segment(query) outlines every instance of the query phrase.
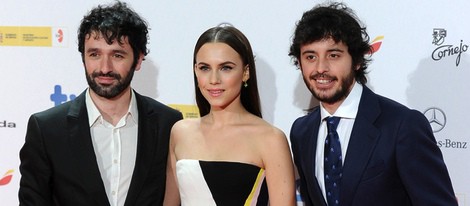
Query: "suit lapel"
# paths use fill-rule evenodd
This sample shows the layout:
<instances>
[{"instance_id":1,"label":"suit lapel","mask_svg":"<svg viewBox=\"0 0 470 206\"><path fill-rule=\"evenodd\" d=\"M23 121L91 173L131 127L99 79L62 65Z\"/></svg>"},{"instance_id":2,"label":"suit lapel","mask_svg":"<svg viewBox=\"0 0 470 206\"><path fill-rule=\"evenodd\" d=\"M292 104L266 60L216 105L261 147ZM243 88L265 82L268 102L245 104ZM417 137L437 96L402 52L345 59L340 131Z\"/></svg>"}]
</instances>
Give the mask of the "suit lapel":
<instances>
[{"instance_id":1,"label":"suit lapel","mask_svg":"<svg viewBox=\"0 0 470 206\"><path fill-rule=\"evenodd\" d=\"M148 175L149 169L155 155L158 138L157 139L158 129L158 119L159 117L157 111L155 111L148 106L148 102L144 100L142 96L135 92L138 109L139 116L138 125L138 133L137 152L135 166L129 190L125 201L125 205L135 205L135 203Z\"/></svg>"},{"instance_id":2,"label":"suit lapel","mask_svg":"<svg viewBox=\"0 0 470 206\"><path fill-rule=\"evenodd\" d=\"M320 115L316 112L317 113L312 116L313 122L312 126L311 124L312 130L309 137L308 138L305 142L306 142L309 148L308 151L309 151L308 155L307 162L310 162L310 166L308 169L309 173L308 175L313 178L311 182L316 181L315 172L316 164L316 148L318 136L319 124Z\"/></svg>"},{"instance_id":3,"label":"suit lapel","mask_svg":"<svg viewBox=\"0 0 470 206\"><path fill-rule=\"evenodd\" d=\"M74 159L70 161L75 162L76 168L80 175L76 178L80 178L85 190L89 192L92 197L91 199L97 201L98 205L109 205L109 203L101 177L95 155L91 138L88 120L88 116L85 103L85 92L84 92L76 98L72 103L67 118L67 123L69 134L69 146L72 152Z\"/></svg>"},{"instance_id":4,"label":"suit lapel","mask_svg":"<svg viewBox=\"0 0 470 206\"><path fill-rule=\"evenodd\" d=\"M350 205L365 169L378 141L380 134L379 130L373 125L380 112L380 107L374 93L364 86L364 88L359 106L357 115L350 138L345 161L344 164L341 191L341 201L343 205Z\"/></svg>"},{"instance_id":5,"label":"suit lapel","mask_svg":"<svg viewBox=\"0 0 470 206\"><path fill-rule=\"evenodd\" d=\"M308 145L307 150L308 152L305 164L310 166L306 170L306 174L305 174L307 182L310 182L314 184L306 184L309 186L308 191L310 195L308 196L312 197L313 205L326 205L324 198L317 179L315 174L316 162L316 152L320 122L321 114L320 116L320 111L317 107L317 109L311 112L311 121L308 123L311 124L306 126L311 128L310 135L306 136L308 138L304 141Z\"/></svg>"}]
</instances>

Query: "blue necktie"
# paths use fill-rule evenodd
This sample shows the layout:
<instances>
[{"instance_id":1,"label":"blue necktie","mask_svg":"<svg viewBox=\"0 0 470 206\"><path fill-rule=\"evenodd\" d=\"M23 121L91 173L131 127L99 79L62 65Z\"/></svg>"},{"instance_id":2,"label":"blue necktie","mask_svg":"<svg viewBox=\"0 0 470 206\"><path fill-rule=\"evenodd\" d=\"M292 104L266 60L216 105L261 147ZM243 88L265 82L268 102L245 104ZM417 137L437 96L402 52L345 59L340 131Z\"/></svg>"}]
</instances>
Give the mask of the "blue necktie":
<instances>
[{"instance_id":1,"label":"blue necktie","mask_svg":"<svg viewBox=\"0 0 470 206\"><path fill-rule=\"evenodd\" d=\"M342 174L342 162L341 147L338 134L336 130L338 124L340 120L340 117L327 117L326 120L327 124L328 132L325 142L324 155L324 178L325 182L326 198L329 206L335 206L339 205L339 199L340 185Z\"/></svg>"}]
</instances>

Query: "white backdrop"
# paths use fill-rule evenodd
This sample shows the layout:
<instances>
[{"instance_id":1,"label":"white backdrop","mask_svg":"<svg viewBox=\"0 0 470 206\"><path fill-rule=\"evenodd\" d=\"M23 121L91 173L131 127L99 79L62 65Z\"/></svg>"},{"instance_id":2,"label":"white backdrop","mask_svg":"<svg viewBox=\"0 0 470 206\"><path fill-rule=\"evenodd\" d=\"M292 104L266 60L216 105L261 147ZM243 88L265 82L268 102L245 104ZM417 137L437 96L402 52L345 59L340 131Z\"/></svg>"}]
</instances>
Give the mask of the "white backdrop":
<instances>
[{"instance_id":1,"label":"white backdrop","mask_svg":"<svg viewBox=\"0 0 470 206\"><path fill-rule=\"evenodd\" d=\"M443 152L460 205L469 205L470 180L467 176L470 165L470 136L466 119L470 114L468 110L469 92L470 60L468 48L470 44L470 29L468 25L470 2L466 0L451 1L423 0L411 1L401 0L394 1L376 0L372 1L346 1L367 26L371 40L378 38L376 42L380 47L374 55L369 71L369 86L376 92L423 112L429 118L439 145ZM192 75L192 53L195 42L200 34L208 28L223 22L231 23L245 33L251 42L255 52L264 118L283 130L288 137L291 124L298 117L304 114L311 101L311 96L305 87L300 75L287 55L293 30L302 13L321 1L295 0L257 1L245 0L153 1L135 0L128 3L148 21L151 28L150 35L149 53L141 71L137 72L133 84L137 91L167 104L195 105ZM18 205L17 193L20 176L18 152L24 141L27 119L31 114L55 106L56 95L51 99L52 94L61 94L64 100L69 100L83 91L86 87L84 71L76 43L77 28L83 15L92 7L109 1L86 0L78 1L40 0L33 1L17 0L3 2L0 8L0 205ZM49 45L40 45L46 40L21 34L32 26L32 33L50 32ZM22 41L11 43L12 33L16 33Z\"/></svg>"}]
</instances>

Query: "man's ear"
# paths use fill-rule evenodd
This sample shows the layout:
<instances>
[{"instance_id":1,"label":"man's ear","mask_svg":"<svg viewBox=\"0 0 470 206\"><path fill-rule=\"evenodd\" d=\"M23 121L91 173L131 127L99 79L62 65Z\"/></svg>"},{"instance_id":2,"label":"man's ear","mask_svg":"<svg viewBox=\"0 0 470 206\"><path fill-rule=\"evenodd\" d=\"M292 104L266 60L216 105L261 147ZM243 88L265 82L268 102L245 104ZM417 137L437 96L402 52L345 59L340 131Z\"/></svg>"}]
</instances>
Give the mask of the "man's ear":
<instances>
[{"instance_id":1,"label":"man's ear","mask_svg":"<svg viewBox=\"0 0 470 206\"><path fill-rule=\"evenodd\" d=\"M360 69L361 65L359 63L355 68L356 72L357 71Z\"/></svg>"},{"instance_id":2,"label":"man's ear","mask_svg":"<svg viewBox=\"0 0 470 206\"><path fill-rule=\"evenodd\" d=\"M135 71L139 71L141 68L142 63L145 57L146 56L142 53L140 53L138 60L137 58L137 63L135 69Z\"/></svg>"}]
</instances>

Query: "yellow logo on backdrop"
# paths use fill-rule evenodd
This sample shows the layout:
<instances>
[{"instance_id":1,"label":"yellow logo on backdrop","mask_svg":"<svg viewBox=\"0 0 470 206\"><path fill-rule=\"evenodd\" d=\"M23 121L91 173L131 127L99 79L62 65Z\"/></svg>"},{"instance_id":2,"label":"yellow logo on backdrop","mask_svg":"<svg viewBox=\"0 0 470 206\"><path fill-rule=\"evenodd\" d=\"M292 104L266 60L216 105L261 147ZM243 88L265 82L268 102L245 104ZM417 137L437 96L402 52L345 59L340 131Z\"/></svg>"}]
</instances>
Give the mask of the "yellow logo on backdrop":
<instances>
[{"instance_id":1,"label":"yellow logo on backdrop","mask_svg":"<svg viewBox=\"0 0 470 206\"><path fill-rule=\"evenodd\" d=\"M167 105L181 112L182 113L184 118L196 118L200 117L198 107L195 105L191 105L173 104L172 104Z\"/></svg>"},{"instance_id":2,"label":"yellow logo on backdrop","mask_svg":"<svg viewBox=\"0 0 470 206\"><path fill-rule=\"evenodd\" d=\"M0 26L0 46L37 46L52 47L52 27L30 27L8 26Z\"/></svg>"}]
</instances>

